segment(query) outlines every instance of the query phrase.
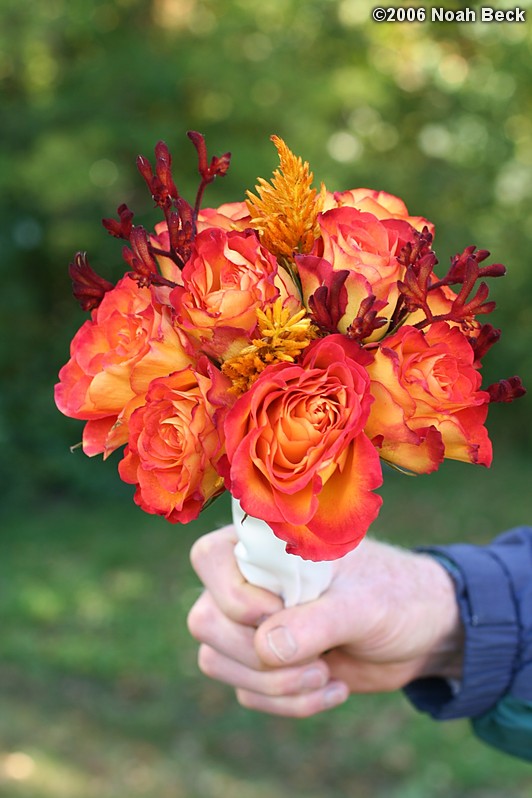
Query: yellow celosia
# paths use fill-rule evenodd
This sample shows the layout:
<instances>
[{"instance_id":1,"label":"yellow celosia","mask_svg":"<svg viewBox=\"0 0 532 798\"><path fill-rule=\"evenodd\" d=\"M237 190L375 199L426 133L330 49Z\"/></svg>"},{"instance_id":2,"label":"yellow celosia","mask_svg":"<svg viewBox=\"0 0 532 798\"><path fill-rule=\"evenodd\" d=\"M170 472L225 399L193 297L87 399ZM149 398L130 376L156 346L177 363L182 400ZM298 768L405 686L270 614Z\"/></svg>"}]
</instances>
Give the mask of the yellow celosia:
<instances>
[{"instance_id":1,"label":"yellow celosia","mask_svg":"<svg viewBox=\"0 0 532 798\"><path fill-rule=\"evenodd\" d=\"M279 257L292 260L295 253L310 253L315 239L319 234L316 221L318 213L322 210L325 196L325 187L322 183L320 193L312 187L313 173L309 171L309 164L293 154L282 139L277 136L270 137L277 149L280 161L280 168L274 171L271 184L262 178L258 178L257 190L259 197L248 191L247 205L251 218L251 226L258 231L262 242L269 251Z\"/></svg>"},{"instance_id":2,"label":"yellow celosia","mask_svg":"<svg viewBox=\"0 0 532 798\"><path fill-rule=\"evenodd\" d=\"M317 328L306 315L304 308L293 316L283 305L282 299L277 299L273 305L263 310L257 308L257 320L260 338L253 339L252 344L244 349L237 355L225 361L222 366L222 372L233 381L232 391L239 394L247 391L268 365L280 362L293 362L318 334Z\"/></svg>"}]
</instances>

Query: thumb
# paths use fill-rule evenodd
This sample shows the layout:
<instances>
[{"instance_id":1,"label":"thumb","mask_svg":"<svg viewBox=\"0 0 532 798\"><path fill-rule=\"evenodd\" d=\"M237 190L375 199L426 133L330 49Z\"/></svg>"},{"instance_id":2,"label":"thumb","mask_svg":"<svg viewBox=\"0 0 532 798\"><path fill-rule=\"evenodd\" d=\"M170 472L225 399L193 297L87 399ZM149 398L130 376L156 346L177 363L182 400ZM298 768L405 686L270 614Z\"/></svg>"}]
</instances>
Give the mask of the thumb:
<instances>
[{"instance_id":1,"label":"thumb","mask_svg":"<svg viewBox=\"0 0 532 798\"><path fill-rule=\"evenodd\" d=\"M275 667L302 663L314 659L330 649L345 643L353 634L353 619L349 619L346 613L339 610L338 603L331 599L331 593L326 593L315 601L282 610L267 618L258 628L255 634L255 650L266 666ZM348 636L348 626L351 632Z\"/></svg>"}]
</instances>

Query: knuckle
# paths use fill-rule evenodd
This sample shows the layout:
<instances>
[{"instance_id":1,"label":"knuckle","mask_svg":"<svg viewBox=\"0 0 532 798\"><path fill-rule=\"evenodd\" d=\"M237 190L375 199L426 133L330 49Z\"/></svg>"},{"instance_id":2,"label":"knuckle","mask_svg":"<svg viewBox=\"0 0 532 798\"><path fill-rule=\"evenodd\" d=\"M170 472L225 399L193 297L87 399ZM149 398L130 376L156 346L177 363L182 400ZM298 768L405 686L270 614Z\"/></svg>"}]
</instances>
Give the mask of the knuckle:
<instances>
[{"instance_id":1,"label":"knuckle","mask_svg":"<svg viewBox=\"0 0 532 798\"><path fill-rule=\"evenodd\" d=\"M256 613L254 614L253 609L249 605L244 590L240 584L229 584L224 600L224 613L234 621L240 624L248 626L255 625L256 619Z\"/></svg>"},{"instance_id":2,"label":"knuckle","mask_svg":"<svg viewBox=\"0 0 532 798\"><path fill-rule=\"evenodd\" d=\"M209 562L215 552L225 550L228 544L234 545L235 540L234 527L230 525L206 534L197 539L193 544L191 548L189 558L192 565L197 574L201 576L201 572L205 569L205 564Z\"/></svg>"},{"instance_id":3,"label":"knuckle","mask_svg":"<svg viewBox=\"0 0 532 798\"><path fill-rule=\"evenodd\" d=\"M213 599L217 604L219 611L230 620L242 626L255 626L259 612L252 602L249 601L249 596L247 592L247 585L234 579L228 578L223 582L223 591L221 583L218 584L218 590L213 595Z\"/></svg>"},{"instance_id":4,"label":"knuckle","mask_svg":"<svg viewBox=\"0 0 532 798\"><path fill-rule=\"evenodd\" d=\"M217 674L217 670L216 666L217 658L216 653L213 649L206 645L201 645L198 652L198 667L202 673L210 678L216 678Z\"/></svg>"},{"instance_id":5,"label":"knuckle","mask_svg":"<svg viewBox=\"0 0 532 798\"><path fill-rule=\"evenodd\" d=\"M257 704L257 697L251 692L246 690L240 689L235 689L236 697L238 702L243 708L250 709L261 709Z\"/></svg>"},{"instance_id":6,"label":"knuckle","mask_svg":"<svg viewBox=\"0 0 532 798\"><path fill-rule=\"evenodd\" d=\"M187 624L188 630L191 636L198 640L202 640L205 635L206 629L209 625L212 615L206 599L206 594L203 594L196 602L188 613L187 620Z\"/></svg>"},{"instance_id":7,"label":"knuckle","mask_svg":"<svg viewBox=\"0 0 532 798\"><path fill-rule=\"evenodd\" d=\"M201 569L201 565L208 556L211 549L211 542L210 535L205 535L195 541L192 546L189 557L192 567L197 574Z\"/></svg>"}]
</instances>

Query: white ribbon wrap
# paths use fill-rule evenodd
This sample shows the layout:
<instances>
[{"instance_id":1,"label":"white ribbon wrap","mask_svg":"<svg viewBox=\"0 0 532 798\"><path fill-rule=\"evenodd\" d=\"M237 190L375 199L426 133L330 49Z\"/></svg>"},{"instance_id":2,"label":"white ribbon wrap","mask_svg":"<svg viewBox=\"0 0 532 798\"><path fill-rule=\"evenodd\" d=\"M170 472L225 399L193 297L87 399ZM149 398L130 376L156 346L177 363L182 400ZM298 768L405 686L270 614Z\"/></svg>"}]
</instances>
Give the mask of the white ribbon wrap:
<instances>
[{"instance_id":1,"label":"white ribbon wrap","mask_svg":"<svg viewBox=\"0 0 532 798\"><path fill-rule=\"evenodd\" d=\"M323 593L331 583L333 572L333 565L331 561L317 562L303 559L297 555L289 554L285 551L285 542L276 537L270 527L263 521L245 514L237 500L232 498L233 523L239 540L235 548L235 555L239 567L246 580L256 586L264 588L280 596L287 608L313 600Z\"/></svg>"}]
</instances>

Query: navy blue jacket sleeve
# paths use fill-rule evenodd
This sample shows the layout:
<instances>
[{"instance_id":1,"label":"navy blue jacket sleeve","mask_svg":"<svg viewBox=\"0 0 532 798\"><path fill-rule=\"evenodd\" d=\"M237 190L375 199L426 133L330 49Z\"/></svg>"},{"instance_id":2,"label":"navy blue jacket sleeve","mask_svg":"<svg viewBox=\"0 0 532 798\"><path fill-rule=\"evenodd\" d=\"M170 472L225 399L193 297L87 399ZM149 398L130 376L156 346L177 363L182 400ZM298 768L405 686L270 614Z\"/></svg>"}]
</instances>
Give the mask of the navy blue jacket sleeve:
<instances>
[{"instance_id":1,"label":"navy blue jacket sleeve","mask_svg":"<svg viewBox=\"0 0 532 798\"><path fill-rule=\"evenodd\" d=\"M440 720L463 717L471 718L476 733L485 740L508 752L532 761L532 527L520 527L503 534L486 547L462 544L422 549L439 559L452 575L465 631L464 663L461 683L456 690L443 679L427 678L414 681L405 688L405 693L417 708Z\"/></svg>"}]
</instances>

